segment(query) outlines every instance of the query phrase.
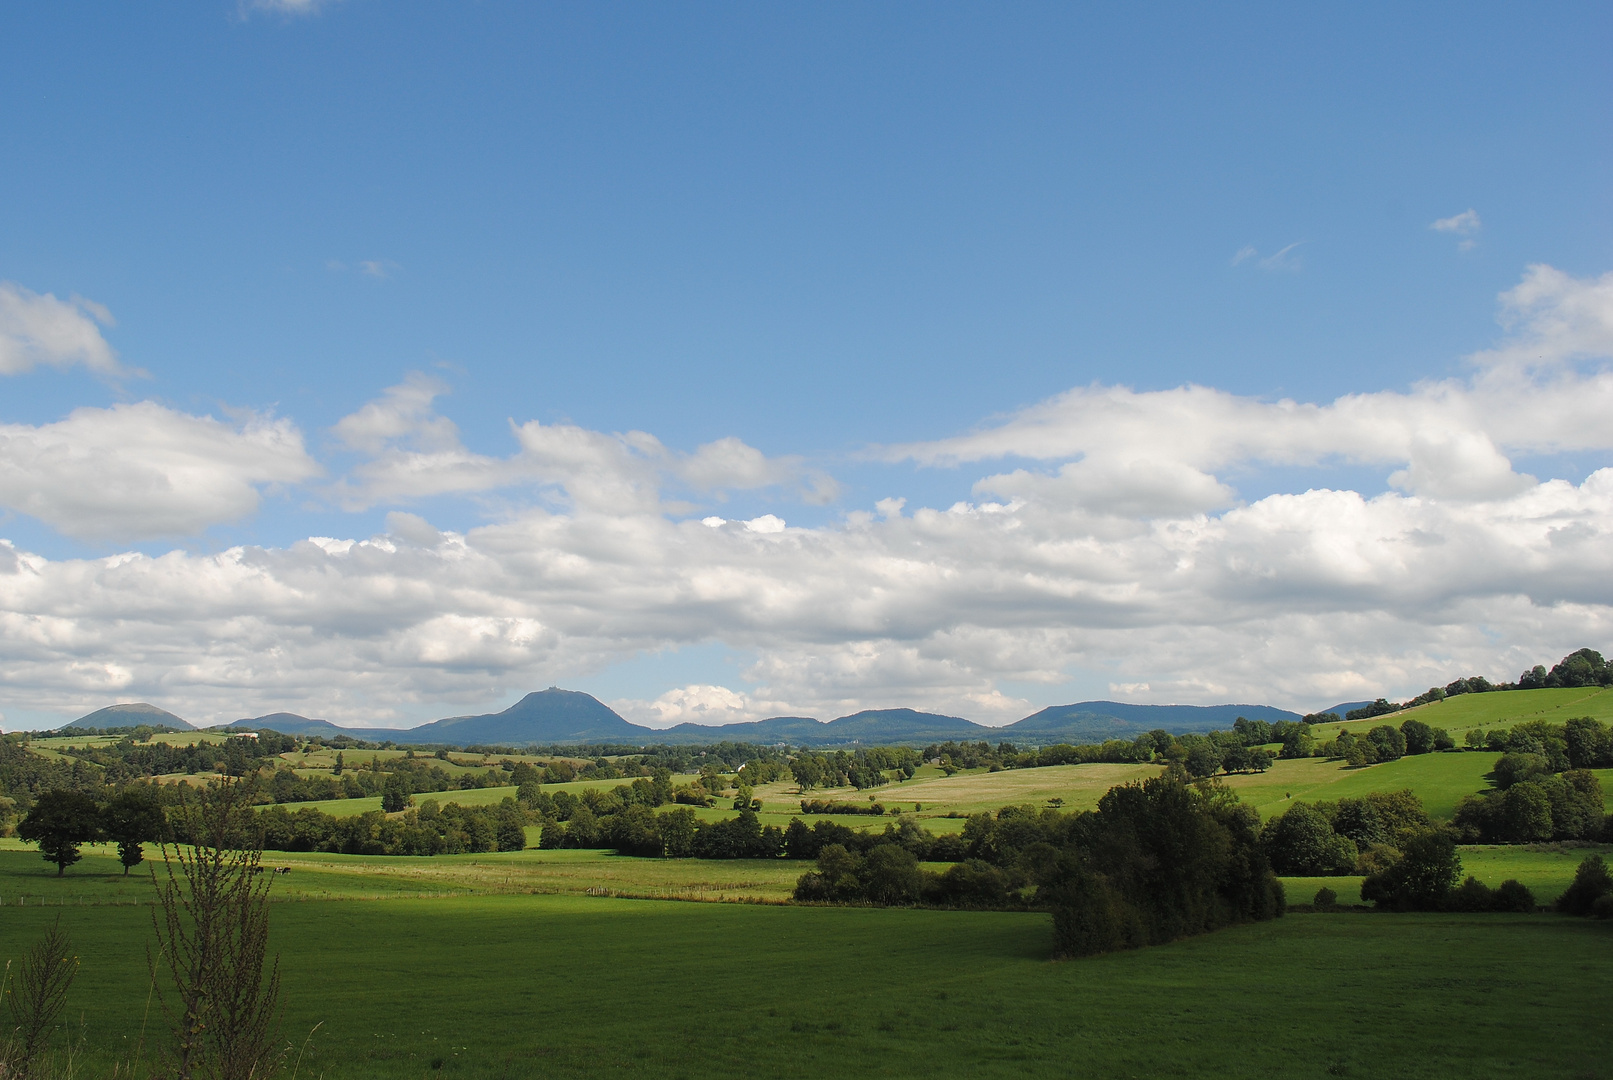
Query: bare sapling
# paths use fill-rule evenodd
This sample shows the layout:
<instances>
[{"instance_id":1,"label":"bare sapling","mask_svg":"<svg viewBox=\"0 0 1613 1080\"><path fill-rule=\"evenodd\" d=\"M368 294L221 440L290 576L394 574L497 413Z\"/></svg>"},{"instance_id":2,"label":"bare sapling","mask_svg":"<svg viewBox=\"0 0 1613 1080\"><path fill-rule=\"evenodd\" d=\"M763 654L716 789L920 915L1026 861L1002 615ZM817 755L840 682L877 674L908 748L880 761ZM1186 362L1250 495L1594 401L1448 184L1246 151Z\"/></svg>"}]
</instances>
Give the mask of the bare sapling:
<instances>
[{"instance_id":1,"label":"bare sapling","mask_svg":"<svg viewBox=\"0 0 1613 1080\"><path fill-rule=\"evenodd\" d=\"M0 1078L22 1080L43 1076L50 1072L46 1051L48 1040L78 971L79 959L73 952L71 938L58 919L37 942L26 951L19 969L13 975L11 962L7 963L3 987L12 1027L0 1048Z\"/></svg>"},{"instance_id":2,"label":"bare sapling","mask_svg":"<svg viewBox=\"0 0 1613 1080\"><path fill-rule=\"evenodd\" d=\"M179 1080L263 1080L281 1069L285 1051L280 1041L279 960L268 955L270 875L261 872L261 839L241 783L226 779L210 787L197 801L182 803L175 825L176 843L163 846L163 875L152 869L159 901L153 913L158 948L147 956L154 978L160 977L162 1007L175 1037L160 1063L159 1072Z\"/></svg>"}]
</instances>

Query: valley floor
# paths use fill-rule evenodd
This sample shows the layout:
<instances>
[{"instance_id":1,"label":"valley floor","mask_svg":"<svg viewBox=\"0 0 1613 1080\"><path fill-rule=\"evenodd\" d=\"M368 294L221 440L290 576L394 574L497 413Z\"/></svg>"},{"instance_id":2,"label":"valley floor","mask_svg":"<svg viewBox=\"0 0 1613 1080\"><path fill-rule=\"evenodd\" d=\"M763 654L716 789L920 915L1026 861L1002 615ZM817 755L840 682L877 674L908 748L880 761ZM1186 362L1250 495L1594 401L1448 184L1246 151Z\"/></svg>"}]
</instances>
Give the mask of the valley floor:
<instances>
[{"instance_id":1,"label":"valley floor","mask_svg":"<svg viewBox=\"0 0 1613 1080\"><path fill-rule=\"evenodd\" d=\"M1047 915L648 901L586 895L613 871L645 887L649 871L709 877L712 889L780 888L802 867L780 863L781 881L763 877L755 863L668 863L577 851L417 860L305 857L275 883L274 935L283 960L287 1037L305 1052L299 1075L345 1078L641 1075L672 1078L874 1076L1613 1077L1613 925L1557 916L1300 914L1145 951L1054 963ZM56 916L73 932L83 967L69 1006L89 1052L84 1075L100 1075L136 1054L148 994L149 884L109 876L109 856L94 853L58 881L33 851L0 851L0 955L13 957ZM576 877L561 894L534 893L522 870ZM412 877L400 862L437 865L444 877Z\"/></svg>"}]
</instances>

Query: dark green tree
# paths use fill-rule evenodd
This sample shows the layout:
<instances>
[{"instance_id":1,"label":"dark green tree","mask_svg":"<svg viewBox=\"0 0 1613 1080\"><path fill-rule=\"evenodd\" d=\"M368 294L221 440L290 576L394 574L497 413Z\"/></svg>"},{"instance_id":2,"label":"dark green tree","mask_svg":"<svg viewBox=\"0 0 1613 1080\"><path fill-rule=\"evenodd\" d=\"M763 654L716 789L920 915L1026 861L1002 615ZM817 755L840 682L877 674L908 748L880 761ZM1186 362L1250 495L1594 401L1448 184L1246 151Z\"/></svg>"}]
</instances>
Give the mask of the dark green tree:
<instances>
[{"instance_id":1,"label":"dark green tree","mask_svg":"<svg viewBox=\"0 0 1613 1080\"><path fill-rule=\"evenodd\" d=\"M1557 910L1566 914L1577 915L1588 915L1598 899L1613 893L1613 875L1600 855L1591 855L1582 861L1577 869L1574 881L1557 900Z\"/></svg>"},{"instance_id":2,"label":"dark green tree","mask_svg":"<svg viewBox=\"0 0 1613 1080\"><path fill-rule=\"evenodd\" d=\"M864 860L862 879L865 897L876 904L889 905L912 903L918 899L923 887L923 877L914 855L898 844L880 844L869 851Z\"/></svg>"},{"instance_id":3,"label":"dark green tree","mask_svg":"<svg viewBox=\"0 0 1613 1080\"><path fill-rule=\"evenodd\" d=\"M42 793L33 808L18 826L18 835L26 841L37 843L44 859L57 865L59 877L67 866L80 861L80 845L97 839L100 833L101 820L98 806L91 796L79 792L55 790Z\"/></svg>"},{"instance_id":4,"label":"dark green tree","mask_svg":"<svg viewBox=\"0 0 1613 1080\"><path fill-rule=\"evenodd\" d=\"M1407 748L1407 739L1398 729L1386 724L1372 728L1367 734L1366 740L1371 743L1376 751L1378 761L1395 760L1405 755Z\"/></svg>"},{"instance_id":5,"label":"dark green tree","mask_svg":"<svg viewBox=\"0 0 1613 1080\"><path fill-rule=\"evenodd\" d=\"M1405 835L1401 843L1402 857L1387 868L1363 879L1361 897L1381 908L1403 911L1435 911L1444 908L1461 874L1461 864L1453 838L1443 830L1429 829Z\"/></svg>"},{"instance_id":6,"label":"dark green tree","mask_svg":"<svg viewBox=\"0 0 1613 1080\"><path fill-rule=\"evenodd\" d=\"M1351 875L1356 870L1357 846L1349 837L1338 835L1325 816L1313 807L1303 803L1296 803L1282 815L1269 822L1261 832L1261 845L1271 862L1273 870L1279 874L1302 876Z\"/></svg>"},{"instance_id":7,"label":"dark green tree","mask_svg":"<svg viewBox=\"0 0 1613 1080\"><path fill-rule=\"evenodd\" d=\"M1431 752L1434 748L1435 730L1427 724L1415 719L1408 719L1401 724L1399 730L1404 739L1405 753L1409 755L1417 755Z\"/></svg>"},{"instance_id":8,"label":"dark green tree","mask_svg":"<svg viewBox=\"0 0 1613 1080\"><path fill-rule=\"evenodd\" d=\"M106 838L116 843L119 857L126 876L132 867L143 861L143 844L160 842L166 839L167 821L162 807L154 791L147 786L132 786L119 793L101 810L101 831Z\"/></svg>"},{"instance_id":9,"label":"dark green tree","mask_svg":"<svg viewBox=\"0 0 1613 1080\"><path fill-rule=\"evenodd\" d=\"M382 810L387 813L401 812L407 808L412 794L412 787L407 776L400 772L392 772L387 775L382 794Z\"/></svg>"}]
</instances>

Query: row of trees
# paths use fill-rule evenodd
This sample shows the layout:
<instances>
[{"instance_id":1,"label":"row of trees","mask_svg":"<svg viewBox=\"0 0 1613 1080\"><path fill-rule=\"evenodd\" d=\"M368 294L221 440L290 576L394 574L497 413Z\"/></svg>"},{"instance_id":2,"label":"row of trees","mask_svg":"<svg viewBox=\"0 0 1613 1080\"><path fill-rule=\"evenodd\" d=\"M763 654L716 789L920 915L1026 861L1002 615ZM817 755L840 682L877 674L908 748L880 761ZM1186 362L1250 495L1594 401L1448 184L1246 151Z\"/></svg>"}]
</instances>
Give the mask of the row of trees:
<instances>
[{"instance_id":1,"label":"row of trees","mask_svg":"<svg viewBox=\"0 0 1613 1080\"><path fill-rule=\"evenodd\" d=\"M800 751L788 762L790 774L803 792L818 787L850 786L860 790L881 786L889 782L888 772L897 772L901 779L911 779L922 760L918 751L904 747L873 747L850 752L842 750L823 752Z\"/></svg>"},{"instance_id":2,"label":"row of trees","mask_svg":"<svg viewBox=\"0 0 1613 1080\"><path fill-rule=\"evenodd\" d=\"M1261 846L1278 874L1297 876L1331 876L1373 872L1400 857L1399 846L1407 837L1432 826L1421 801L1411 790L1397 792L1370 793L1361 798L1311 804L1297 803L1268 822L1261 832Z\"/></svg>"},{"instance_id":3,"label":"row of trees","mask_svg":"<svg viewBox=\"0 0 1613 1080\"><path fill-rule=\"evenodd\" d=\"M80 859L83 844L101 841L114 842L126 874L143 860L142 844L167 840L172 835L162 806L151 787L137 786L125 789L102 804L91 796L75 790L44 791L18 826L18 836L37 845L44 859L56 865L59 876Z\"/></svg>"}]
</instances>

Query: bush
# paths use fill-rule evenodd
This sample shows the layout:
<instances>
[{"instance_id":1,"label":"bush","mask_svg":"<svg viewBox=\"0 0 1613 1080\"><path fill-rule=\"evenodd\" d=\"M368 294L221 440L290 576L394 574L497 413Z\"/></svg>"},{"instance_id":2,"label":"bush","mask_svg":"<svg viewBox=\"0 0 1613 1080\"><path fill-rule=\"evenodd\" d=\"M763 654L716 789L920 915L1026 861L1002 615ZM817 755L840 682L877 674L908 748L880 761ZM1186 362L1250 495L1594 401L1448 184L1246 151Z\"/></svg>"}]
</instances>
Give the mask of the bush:
<instances>
[{"instance_id":1,"label":"bush","mask_svg":"<svg viewBox=\"0 0 1613 1080\"><path fill-rule=\"evenodd\" d=\"M1494 909L1495 896L1492 890L1470 874L1461 886L1452 893L1449 904L1450 909L1459 912L1487 912Z\"/></svg>"},{"instance_id":2,"label":"bush","mask_svg":"<svg viewBox=\"0 0 1613 1080\"><path fill-rule=\"evenodd\" d=\"M1593 855L1583 860L1577 869L1574 881L1559 898L1556 905L1559 912L1572 915L1587 915L1592 913L1593 907L1601 898L1613 895L1613 878L1601 856Z\"/></svg>"},{"instance_id":3,"label":"bush","mask_svg":"<svg viewBox=\"0 0 1613 1080\"><path fill-rule=\"evenodd\" d=\"M1532 891L1515 879L1507 879L1494 893L1494 910L1501 912L1528 913L1536 909L1536 901Z\"/></svg>"},{"instance_id":4,"label":"bush","mask_svg":"<svg viewBox=\"0 0 1613 1080\"><path fill-rule=\"evenodd\" d=\"M1005 906L1009 900L1009 878L1003 871L981 860L969 859L958 863L939 876L932 879L926 892L926 898L939 905L969 908L995 908Z\"/></svg>"},{"instance_id":5,"label":"bush","mask_svg":"<svg viewBox=\"0 0 1613 1080\"><path fill-rule=\"evenodd\" d=\"M1317 892L1313 900L1313 905L1317 910L1326 911L1337 908L1338 896L1334 890L1323 886Z\"/></svg>"}]
</instances>

